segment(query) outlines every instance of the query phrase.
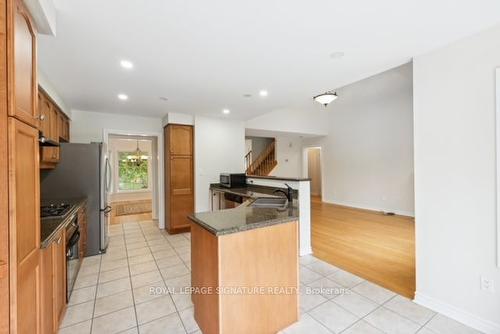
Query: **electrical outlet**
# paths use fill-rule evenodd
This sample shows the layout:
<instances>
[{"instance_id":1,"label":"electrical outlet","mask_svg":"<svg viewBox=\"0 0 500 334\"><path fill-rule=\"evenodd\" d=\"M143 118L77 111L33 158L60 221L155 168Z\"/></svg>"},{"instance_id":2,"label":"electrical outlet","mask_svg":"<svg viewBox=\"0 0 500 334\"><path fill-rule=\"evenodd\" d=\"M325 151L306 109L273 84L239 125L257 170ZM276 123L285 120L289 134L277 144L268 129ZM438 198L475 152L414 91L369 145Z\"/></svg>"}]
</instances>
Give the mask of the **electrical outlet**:
<instances>
[{"instance_id":1,"label":"electrical outlet","mask_svg":"<svg viewBox=\"0 0 500 334\"><path fill-rule=\"evenodd\" d=\"M480 284L481 290L487 291L493 293L495 292L493 279L482 276L480 278Z\"/></svg>"}]
</instances>

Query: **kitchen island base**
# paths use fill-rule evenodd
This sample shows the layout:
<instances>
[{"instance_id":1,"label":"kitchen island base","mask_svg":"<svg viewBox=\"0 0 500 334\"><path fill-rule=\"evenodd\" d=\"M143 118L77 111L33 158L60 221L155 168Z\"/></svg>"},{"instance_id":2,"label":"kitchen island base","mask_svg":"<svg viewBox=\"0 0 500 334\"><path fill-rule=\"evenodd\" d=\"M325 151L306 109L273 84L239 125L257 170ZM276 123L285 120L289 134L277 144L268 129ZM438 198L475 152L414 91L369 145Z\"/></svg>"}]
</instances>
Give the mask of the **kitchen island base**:
<instances>
[{"instance_id":1,"label":"kitchen island base","mask_svg":"<svg viewBox=\"0 0 500 334\"><path fill-rule=\"evenodd\" d=\"M291 222L234 233L217 236L195 223L191 223L192 271L192 298L194 306L194 316L203 334L256 333L276 333L299 320L298 291L299 286L298 265L298 221Z\"/></svg>"}]
</instances>

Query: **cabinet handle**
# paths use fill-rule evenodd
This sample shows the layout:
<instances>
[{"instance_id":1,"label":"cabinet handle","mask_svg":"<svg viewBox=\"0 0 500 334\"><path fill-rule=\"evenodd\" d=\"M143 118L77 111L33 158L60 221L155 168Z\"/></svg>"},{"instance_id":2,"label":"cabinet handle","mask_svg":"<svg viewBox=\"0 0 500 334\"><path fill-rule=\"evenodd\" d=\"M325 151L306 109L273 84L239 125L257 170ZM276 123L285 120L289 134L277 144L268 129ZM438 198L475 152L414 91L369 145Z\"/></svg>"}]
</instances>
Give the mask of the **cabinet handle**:
<instances>
[{"instance_id":1,"label":"cabinet handle","mask_svg":"<svg viewBox=\"0 0 500 334\"><path fill-rule=\"evenodd\" d=\"M42 121L45 120L45 115L42 114L42 115L37 116L36 119L38 119Z\"/></svg>"},{"instance_id":2,"label":"cabinet handle","mask_svg":"<svg viewBox=\"0 0 500 334\"><path fill-rule=\"evenodd\" d=\"M62 237L59 237L57 241L56 242L58 245L61 244Z\"/></svg>"}]
</instances>

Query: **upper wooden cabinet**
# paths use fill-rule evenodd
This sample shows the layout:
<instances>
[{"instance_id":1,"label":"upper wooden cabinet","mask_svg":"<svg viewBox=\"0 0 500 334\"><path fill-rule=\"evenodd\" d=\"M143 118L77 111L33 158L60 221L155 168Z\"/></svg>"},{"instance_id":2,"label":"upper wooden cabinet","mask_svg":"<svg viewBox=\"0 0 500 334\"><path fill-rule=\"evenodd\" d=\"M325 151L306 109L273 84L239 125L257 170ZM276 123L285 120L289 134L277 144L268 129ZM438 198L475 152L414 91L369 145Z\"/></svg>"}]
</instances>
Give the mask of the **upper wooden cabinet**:
<instances>
[{"instance_id":1,"label":"upper wooden cabinet","mask_svg":"<svg viewBox=\"0 0 500 334\"><path fill-rule=\"evenodd\" d=\"M191 156L193 153L193 127L185 125L168 125L169 131L168 137L169 149L170 154L175 155L182 155Z\"/></svg>"},{"instance_id":2,"label":"upper wooden cabinet","mask_svg":"<svg viewBox=\"0 0 500 334\"><path fill-rule=\"evenodd\" d=\"M36 39L36 32L30 16L21 0L17 0L12 2L8 2L7 10L14 12L9 16L13 19L8 24L8 29L13 32L13 38L8 39L8 49L9 55L7 64L12 75L9 78L9 93L11 106L8 114L34 127L38 128L39 124L39 114L37 106L37 102L38 98L37 94Z\"/></svg>"},{"instance_id":3,"label":"upper wooden cabinet","mask_svg":"<svg viewBox=\"0 0 500 334\"><path fill-rule=\"evenodd\" d=\"M40 129L45 137L56 142L69 142L69 119L41 87L38 88L38 106L40 115L44 115L40 117ZM42 169L51 169L56 167L60 157L60 149L57 147L42 147L40 159Z\"/></svg>"},{"instance_id":4,"label":"upper wooden cabinet","mask_svg":"<svg viewBox=\"0 0 500 334\"><path fill-rule=\"evenodd\" d=\"M10 116L8 122L8 132L9 150L8 154L9 190L9 220L10 238L9 242L11 267L10 273L11 333L24 334L40 333L41 320L40 313L40 273L40 207L39 153L38 130Z\"/></svg>"},{"instance_id":5,"label":"upper wooden cabinet","mask_svg":"<svg viewBox=\"0 0 500 334\"><path fill-rule=\"evenodd\" d=\"M169 233L178 233L190 230L190 223L187 216L194 212L194 169L193 162L193 126L170 124L164 128L165 148L165 215L166 227Z\"/></svg>"}]
</instances>

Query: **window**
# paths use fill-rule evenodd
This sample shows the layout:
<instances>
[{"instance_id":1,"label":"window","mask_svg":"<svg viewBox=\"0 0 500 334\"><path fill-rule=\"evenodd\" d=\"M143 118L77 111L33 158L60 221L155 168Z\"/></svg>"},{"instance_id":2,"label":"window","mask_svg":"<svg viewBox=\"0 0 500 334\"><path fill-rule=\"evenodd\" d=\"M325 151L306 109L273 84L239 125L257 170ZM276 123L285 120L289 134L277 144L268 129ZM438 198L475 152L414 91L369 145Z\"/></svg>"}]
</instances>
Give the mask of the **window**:
<instances>
[{"instance_id":1,"label":"window","mask_svg":"<svg viewBox=\"0 0 500 334\"><path fill-rule=\"evenodd\" d=\"M137 152L118 152L118 170L119 178L118 191L130 191L145 190L149 189L149 160L143 160L139 162L130 163L126 156L134 155Z\"/></svg>"}]
</instances>

